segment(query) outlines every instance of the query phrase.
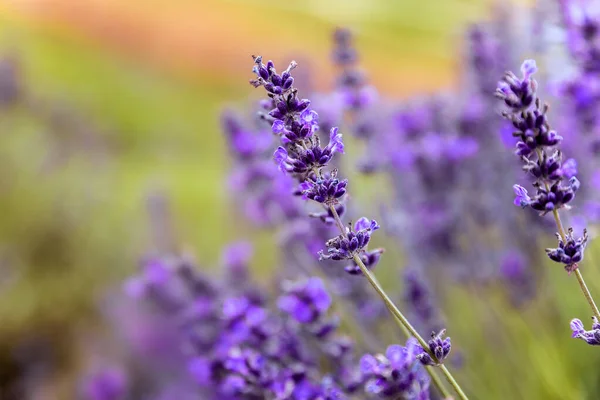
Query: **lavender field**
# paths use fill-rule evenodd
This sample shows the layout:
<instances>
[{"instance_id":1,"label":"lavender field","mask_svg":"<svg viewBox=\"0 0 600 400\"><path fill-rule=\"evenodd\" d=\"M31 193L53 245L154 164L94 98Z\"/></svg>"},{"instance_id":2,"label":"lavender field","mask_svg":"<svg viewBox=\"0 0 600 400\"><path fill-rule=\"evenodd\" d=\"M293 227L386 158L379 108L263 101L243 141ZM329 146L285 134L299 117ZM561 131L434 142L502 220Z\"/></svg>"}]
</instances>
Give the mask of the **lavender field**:
<instances>
[{"instance_id":1,"label":"lavender field","mask_svg":"<svg viewBox=\"0 0 600 400\"><path fill-rule=\"evenodd\" d=\"M364 0L296 3L211 0L205 2L29 0L0 2L0 205L4 211L0 224L0 400L255 400L598 399L600 390L600 247L597 242L600 217L600 2L593 0L394 2Z\"/></svg>"}]
</instances>

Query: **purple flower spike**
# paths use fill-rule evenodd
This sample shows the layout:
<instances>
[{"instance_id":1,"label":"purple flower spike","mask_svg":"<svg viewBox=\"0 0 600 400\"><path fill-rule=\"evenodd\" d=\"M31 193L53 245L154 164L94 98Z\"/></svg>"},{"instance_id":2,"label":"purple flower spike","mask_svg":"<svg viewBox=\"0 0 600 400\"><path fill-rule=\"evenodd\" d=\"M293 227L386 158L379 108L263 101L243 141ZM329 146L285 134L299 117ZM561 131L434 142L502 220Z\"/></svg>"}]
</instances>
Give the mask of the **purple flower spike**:
<instances>
[{"instance_id":1,"label":"purple flower spike","mask_svg":"<svg viewBox=\"0 0 600 400\"><path fill-rule=\"evenodd\" d=\"M528 195L528 194L527 190L523 187L519 185L514 185L513 188L514 191L516 196L514 202L514 204L521 207L525 207L529 205L531 201L531 199Z\"/></svg>"},{"instance_id":2,"label":"purple flower spike","mask_svg":"<svg viewBox=\"0 0 600 400\"><path fill-rule=\"evenodd\" d=\"M600 323L594 315L593 319L592 330L586 331L583 324L581 320L577 319L573 319L570 323L570 327L572 331L572 337L586 341L590 345L600 345Z\"/></svg>"}]
</instances>

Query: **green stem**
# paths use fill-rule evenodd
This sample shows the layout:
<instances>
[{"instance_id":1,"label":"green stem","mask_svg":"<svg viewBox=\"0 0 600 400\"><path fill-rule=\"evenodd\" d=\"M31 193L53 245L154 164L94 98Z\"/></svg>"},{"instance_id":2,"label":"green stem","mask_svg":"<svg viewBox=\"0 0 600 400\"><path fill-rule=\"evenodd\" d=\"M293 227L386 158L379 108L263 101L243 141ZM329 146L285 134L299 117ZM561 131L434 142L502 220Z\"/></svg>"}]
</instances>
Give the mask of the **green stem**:
<instances>
[{"instance_id":1,"label":"green stem","mask_svg":"<svg viewBox=\"0 0 600 400\"><path fill-rule=\"evenodd\" d=\"M443 400L452 400L453 398L450 392L445 386L436 372L433 366L425 366L425 367L431 378L432 384L437 388L441 395Z\"/></svg>"},{"instance_id":2,"label":"green stem","mask_svg":"<svg viewBox=\"0 0 600 400\"><path fill-rule=\"evenodd\" d=\"M436 360L435 355L430 352L428 344L420 335L398 308L380 285L374 275L365 265L359 256L355 253L353 259L371 285L382 299L389 310L401 327L412 337L416 338L423 349L429 353L433 360ZM439 364L439 368L445 376L448 382L456 391L460 399L464 400L468 400L468 398L458 383L447 368L443 364ZM347 238L347 234L346 229L337 212L334 206L330 204L329 208L342 235ZM427 369L428 373L431 370Z\"/></svg>"},{"instance_id":3,"label":"green stem","mask_svg":"<svg viewBox=\"0 0 600 400\"><path fill-rule=\"evenodd\" d=\"M586 284L582 274L579 268L576 268L574 272L577 279L582 292L593 312L596 317L600 319L600 312ZM561 221L558 210L553 210L553 215L557 226L558 232L564 243L567 240L564 228Z\"/></svg>"}]
</instances>

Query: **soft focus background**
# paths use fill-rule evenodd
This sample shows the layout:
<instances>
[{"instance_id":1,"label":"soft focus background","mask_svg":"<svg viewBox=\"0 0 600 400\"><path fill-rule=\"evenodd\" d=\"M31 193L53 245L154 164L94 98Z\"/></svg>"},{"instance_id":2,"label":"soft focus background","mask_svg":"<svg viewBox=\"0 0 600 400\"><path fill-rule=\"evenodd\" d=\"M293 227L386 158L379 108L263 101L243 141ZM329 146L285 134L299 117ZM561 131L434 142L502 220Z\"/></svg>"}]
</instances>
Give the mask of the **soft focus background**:
<instances>
[{"instance_id":1,"label":"soft focus background","mask_svg":"<svg viewBox=\"0 0 600 400\"><path fill-rule=\"evenodd\" d=\"M355 30L362 63L382 95L400 97L431 92L455 84L461 51L459 40L466 24L489 15L489 4L476 0L348 0L287 2L231 0L152 0L0 0L0 207L3 211L0 221L0 399L12 399L16 384L26 387L27 399L72 399L76 380L100 340L104 327L96 309L106 294L119 289L122 279L134 271L140 257L160 243L192 252L205 267L218 260L221 246L234 239L251 238L257 245L254 267L266 276L275 259L270 231L257 232L230 208L225 182L228 170L224 140L219 129L219 112L227 104L243 105L248 98L259 95L246 83L251 76L251 54L261 54L283 65L293 58L312 73L312 85L323 90L331 89L333 72L329 57L331 30L340 25ZM578 295L564 295L549 310L543 294L525 308L511 308L491 286L468 293L463 287L452 290L444 309L456 347L465 360L456 375L480 399L592 399L598 391L597 357L588 356L595 350L569 338L568 320L575 315L587 319L586 305ZM161 220L167 240L153 236L152 208L172 210ZM558 272L545 283L555 294L576 284ZM390 242L389 257L377 274L396 268L399 253ZM590 270L591 290L600 290L599 272ZM373 192L354 195L365 203L380 195ZM481 330L479 325L484 319L498 330ZM597 253L592 246L591 261Z\"/></svg>"}]
</instances>

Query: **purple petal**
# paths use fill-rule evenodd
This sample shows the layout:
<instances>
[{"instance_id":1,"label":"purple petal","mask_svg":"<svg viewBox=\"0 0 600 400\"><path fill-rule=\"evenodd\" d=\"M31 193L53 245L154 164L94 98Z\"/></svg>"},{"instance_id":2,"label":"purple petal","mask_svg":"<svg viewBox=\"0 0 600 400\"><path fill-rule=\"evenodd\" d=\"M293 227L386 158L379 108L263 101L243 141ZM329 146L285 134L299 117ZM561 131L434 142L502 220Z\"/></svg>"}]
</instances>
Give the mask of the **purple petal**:
<instances>
[{"instance_id":1,"label":"purple petal","mask_svg":"<svg viewBox=\"0 0 600 400\"><path fill-rule=\"evenodd\" d=\"M386 351L386 356L389 361L394 368L401 368L404 364L406 360L406 349L399 345L390 345Z\"/></svg>"},{"instance_id":2,"label":"purple petal","mask_svg":"<svg viewBox=\"0 0 600 400\"><path fill-rule=\"evenodd\" d=\"M525 60L521 66L521 71L525 80L530 79L528 78L536 72L537 72L537 68L536 61L532 59L527 59L529 60Z\"/></svg>"},{"instance_id":3,"label":"purple petal","mask_svg":"<svg viewBox=\"0 0 600 400\"><path fill-rule=\"evenodd\" d=\"M572 337L575 337L581 333L585 331L584 325L583 324L581 320L577 319L573 319L570 323L570 327L573 333L572 332Z\"/></svg>"},{"instance_id":4,"label":"purple petal","mask_svg":"<svg viewBox=\"0 0 600 400\"><path fill-rule=\"evenodd\" d=\"M285 173L287 168L286 167L286 162L288 158L288 153L286 149L280 146L274 153L274 159L277 164L278 164L280 171L284 172Z\"/></svg>"},{"instance_id":5,"label":"purple petal","mask_svg":"<svg viewBox=\"0 0 600 400\"><path fill-rule=\"evenodd\" d=\"M362 217L356 221L354 228L355 231L363 230L364 229L368 229L370 226L371 222L368 218L364 217Z\"/></svg>"},{"instance_id":6,"label":"purple petal","mask_svg":"<svg viewBox=\"0 0 600 400\"><path fill-rule=\"evenodd\" d=\"M188 364L188 370L194 381L202 385L209 385L211 381L212 372L210 362L208 359L201 357L194 357Z\"/></svg>"},{"instance_id":7,"label":"purple petal","mask_svg":"<svg viewBox=\"0 0 600 400\"><path fill-rule=\"evenodd\" d=\"M338 152L343 154L344 152L344 145L342 139L342 134L338 133L338 129L337 127L333 127L330 131L330 141L329 145L332 146L332 152Z\"/></svg>"},{"instance_id":8,"label":"purple petal","mask_svg":"<svg viewBox=\"0 0 600 400\"><path fill-rule=\"evenodd\" d=\"M575 159L570 158L563 163L561 168L563 172L563 175L568 179L569 179L577 175L578 172L577 167L577 163Z\"/></svg>"},{"instance_id":9,"label":"purple petal","mask_svg":"<svg viewBox=\"0 0 600 400\"><path fill-rule=\"evenodd\" d=\"M283 121L278 119L275 119L272 125L272 132L276 134L279 134L283 132L285 127L285 125Z\"/></svg>"},{"instance_id":10,"label":"purple petal","mask_svg":"<svg viewBox=\"0 0 600 400\"><path fill-rule=\"evenodd\" d=\"M315 111L308 108L302 112L300 116L300 118L304 123L309 124L316 124L318 121L318 115Z\"/></svg>"},{"instance_id":11,"label":"purple petal","mask_svg":"<svg viewBox=\"0 0 600 400\"><path fill-rule=\"evenodd\" d=\"M331 298L325 288L323 281L319 278L314 277L309 279L306 288L307 291L311 297L317 310L322 311L328 310L331 304Z\"/></svg>"},{"instance_id":12,"label":"purple petal","mask_svg":"<svg viewBox=\"0 0 600 400\"><path fill-rule=\"evenodd\" d=\"M378 363L377 359L373 356L369 354L365 354L360 360L360 369L362 374L365 375L370 375L375 373L375 372L378 368Z\"/></svg>"}]
</instances>

